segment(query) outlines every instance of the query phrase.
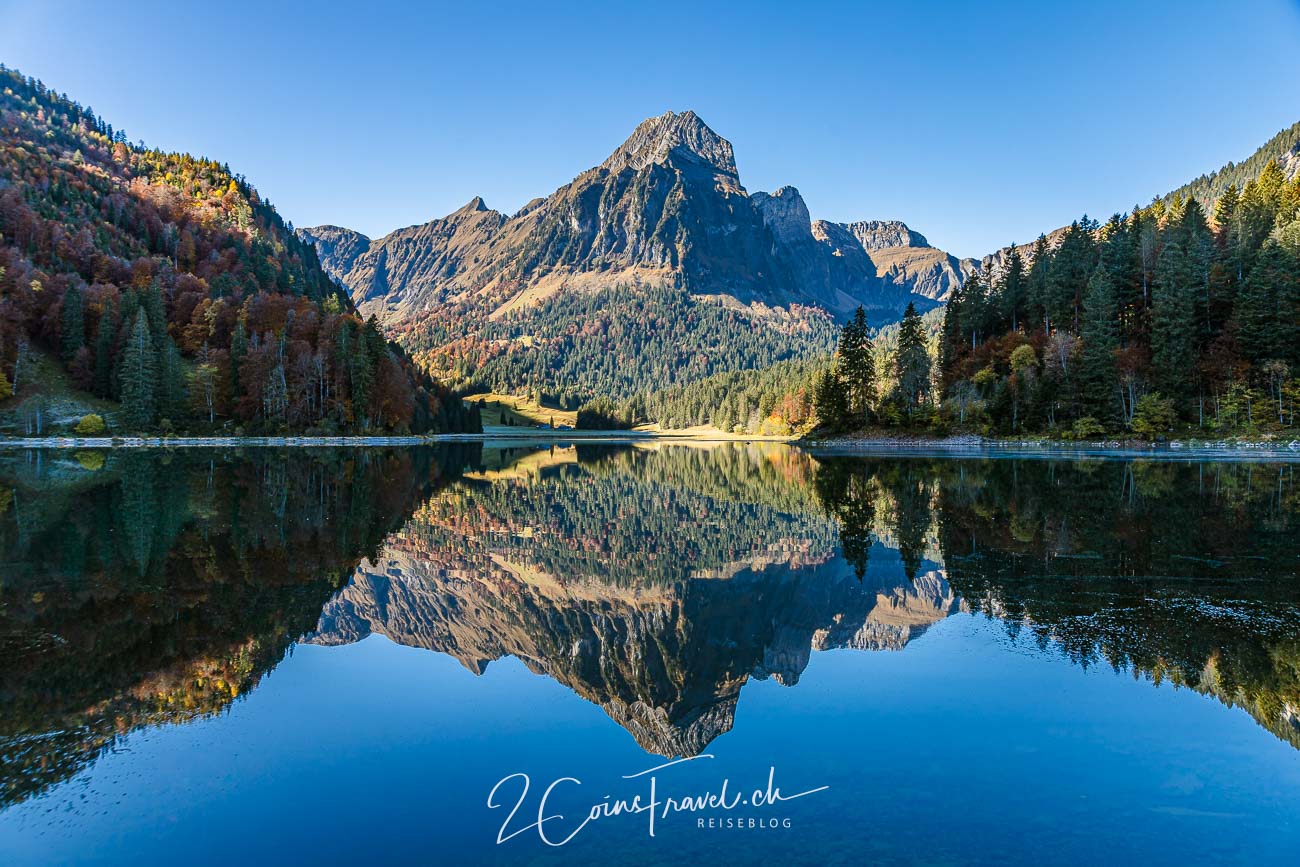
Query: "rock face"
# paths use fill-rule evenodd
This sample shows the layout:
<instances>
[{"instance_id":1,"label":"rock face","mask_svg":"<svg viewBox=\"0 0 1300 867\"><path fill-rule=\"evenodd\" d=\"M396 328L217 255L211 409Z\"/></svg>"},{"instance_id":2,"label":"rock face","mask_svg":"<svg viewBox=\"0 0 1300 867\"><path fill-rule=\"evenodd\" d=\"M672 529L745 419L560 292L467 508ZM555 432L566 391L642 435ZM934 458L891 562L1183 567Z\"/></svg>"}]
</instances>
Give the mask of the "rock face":
<instances>
[{"instance_id":1,"label":"rock face","mask_svg":"<svg viewBox=\"0 0 1300 867\"><path fill-rule=\"evenodd\" d=\"M929 295L913 295L906 279L883 280L858 241L855 254L841 255L814 228L805 203L792 186L750 196L740 182L731 145L690 111L647 119L600 165L581 173L575 180L509 216L490 210L478 198L447 217L404 229L374 241L333 226L302 230L303 236L316 242L325 268L348 288L361 308L391 320L420 316L450 302L495 316L536 303L566 288L598 288L627 285L665 285L750 305L819 307L843 317L862 304L878 322L896 319L908 302L934 306ZM925 240L904 227L907 238Z\"/></svg>"},{"instance_id":2,"label":"rock face","mask_svg":"<svg viewBox=\"0 0 1300 867\"><path fill-rule=\"evenodd\" d=\"M970 259L960 259L930 245L926 238L900 221L861 221L850 223L835 223L816 221L813 225L813 232L835 251L837 256L866 261L884 287L892 287L894 292L912 297L921 297L933 302L944 302L977 268L977 263Z\"/></svg>"},{"instance_id":3,"label":"rock face","mask_svg":"<svg viewBox=\"0 0 1300 867\"><path fill-rule=\"evenodd\" d=\"M336 278L338 273L350 270L355 261L369 249L370 239L363 235L350 229L329 225L297 230L299 236L315 245L322 262L329 262L328 272Z\"/></svg>"},{"instance_id":4,"label":"rock face","mask_svg":"<svg viewBox=\"0 0 1300 867\"><path fill-rule=\"evenodd\" d=\"M904 222L891 220L872 220L843 224L844 228L856 238L868 252L897 247L906 247L927 248L931 246L924 236L912 230Z\"/></svg>"}]
</instances>

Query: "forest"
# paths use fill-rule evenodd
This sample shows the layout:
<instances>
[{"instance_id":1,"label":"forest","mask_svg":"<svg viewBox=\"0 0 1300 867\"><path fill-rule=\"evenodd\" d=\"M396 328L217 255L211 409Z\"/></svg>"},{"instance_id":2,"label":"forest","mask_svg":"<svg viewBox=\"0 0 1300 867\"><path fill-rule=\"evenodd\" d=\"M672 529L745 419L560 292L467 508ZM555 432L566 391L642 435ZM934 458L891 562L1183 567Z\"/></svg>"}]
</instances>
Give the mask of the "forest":
<instances>
[{"instance_id":1,"label":"forest","mask_svg":"<svg viewBox=\"0 0 1300 867\"><path fill-rule=\"evenodd\" d=\"M1173 197L1098 224L1085 218L1072 224L1053 248L1041 238L1028 258L1012 252L1003 268L989 279L971 279L948 303L940 344L938 409L946 419L1012 434L1024 431L1068 432L1080 437L1124 430L1155 439L1183 426L1209 432L1266 431L1294 427L1300 380L1300 177L1288 182L1274 160L1240 190L1231 184L1208 211L1196 198Z\"/></svg>"},{"instance_id":2,"label":"forest","mask_svg":"<svg viewBox=\"0 0 1300 867\"><path fill-rule=\"evenodd\" d=\"M676 288L623 286L593 291L565 291L492 320L480 311L455 309L455 305L422 316L415 323L398 323L394 330L417 359L451 388L464 392L527 393L539 402L569 411L597 398L623 404L656 389L679 385L738 369L757 369L788 360L822 356L833 350L836 330L828 313L812 308L773 309L761 315L698 298Z\"/></svg>"},{"instance_id":3,"label":"forest","mask_svg":"<svg viewBox=\"0 0 1300 867\"><path fill-rule=\"evenodd\" d=\"M0 67L0 406L18 418L18 433L41 434L69 430L90 434L180 431L242 433L432 432L478 429L477 415L416 367L401 349L386 340L373 319L365 321L321 269L316 254L241 175L212 160L144 147L79 104L14 71ZM68 416L67 404L105 409Z\"/></svg>"}]
</instances>

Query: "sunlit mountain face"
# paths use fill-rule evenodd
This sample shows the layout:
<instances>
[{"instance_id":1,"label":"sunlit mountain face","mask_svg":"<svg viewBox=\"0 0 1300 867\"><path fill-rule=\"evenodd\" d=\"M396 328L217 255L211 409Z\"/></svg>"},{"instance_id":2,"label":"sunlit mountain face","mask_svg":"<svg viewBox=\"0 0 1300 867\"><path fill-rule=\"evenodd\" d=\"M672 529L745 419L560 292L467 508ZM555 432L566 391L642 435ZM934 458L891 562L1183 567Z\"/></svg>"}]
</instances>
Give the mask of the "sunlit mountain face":
<instances>
[{"instance_id":1,"label":"sunlit mountain face","mask_svg":"<svg viewBox=\"0 0 1300 867\"><path fill-rule=\"evenodd\" d=\"M823 651L903 654L949 618L984 618L1058 662L1061 681L1098 666L1124 671L1155 686L1169 683L1215 697L1225 713L1246 713L1279 739L1300 748L1300 490L1291 464L1138 461L835 457L775 445L643 446L630 444L503 448L469 446L382 450L9 453L0 480L0 750L4 806L47 797L115 752L132 733L227 717L270 687L264 681L302 642L334 655L370 636L452 657L491 691L493 667L510 657L600 709L649 755L696 756L733 728L750 682L775 680L798 701L801 680Z\"/></svg>"}]
</instances>

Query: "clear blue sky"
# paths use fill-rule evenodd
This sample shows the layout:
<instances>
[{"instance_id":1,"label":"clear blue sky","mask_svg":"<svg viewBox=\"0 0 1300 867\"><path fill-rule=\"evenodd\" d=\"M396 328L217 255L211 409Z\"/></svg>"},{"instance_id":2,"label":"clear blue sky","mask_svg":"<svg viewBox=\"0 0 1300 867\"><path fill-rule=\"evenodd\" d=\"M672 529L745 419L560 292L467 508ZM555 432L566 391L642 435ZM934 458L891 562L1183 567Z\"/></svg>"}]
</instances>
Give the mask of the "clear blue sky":
<instances>
[{"instance_id":1,"label":"clear blue sky","mask_svg":"<svg viewBox=\"0 0 1300 867\"><path fill-rule=\"evenodd\" d=\"M0 0L0 60L93 107L112 124L155 146L211 155L243 173L297 225L337 223L374 235L448 213L477 194L507 213L598 163L646 116L691 108L734 144L743 183L753 192L792 183L802 191L814 216L837 220L898 218L958 255L977 255L1063 224L1084 211L1102 218L1248 153L1300 114L1300 3L1272 0L1226 3L1179 2L810 4L673 2L388 4L71 2Z\"/></svg>"}]
</instances>

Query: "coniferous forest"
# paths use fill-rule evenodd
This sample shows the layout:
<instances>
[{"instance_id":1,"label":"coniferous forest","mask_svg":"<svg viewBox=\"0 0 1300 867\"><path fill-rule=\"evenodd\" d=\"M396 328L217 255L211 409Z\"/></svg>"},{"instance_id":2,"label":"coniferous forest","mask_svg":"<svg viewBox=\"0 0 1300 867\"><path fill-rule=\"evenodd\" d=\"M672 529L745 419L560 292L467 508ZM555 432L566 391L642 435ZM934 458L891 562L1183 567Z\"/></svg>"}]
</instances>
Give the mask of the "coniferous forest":
<instances>
[{"instance_id":1,"label":"coniferous forest","mask_svg":"<svg viewBox=\"0 0 1300 867\"><path fill-rule=\"evenodd\" d=\"M316 253L243 178L216 161L134 145L95 113L17 72L0 67L0 401L6 401L8 431L33 435L74 430L88 434L185 431L208 433L355 432L414 433L478 429L477 417L384 338L375 319L364 320L320 267Z\"/></svg>"},{"instance_id":2,"label":"coniferous forest","mask_svg":"<svg viewBox=\"0 0 1300 867\"><path fill-rule=\"evenodd\" d=\"M939 347L939 412L945 420L978 424L1003 434L1027 431L1073 432L1077 437L1124 430L1154 438L1181 427L1226 432L1293 427L1300 390L1300 177L1287 182L1277 162L1272 160L1242 190L1231 184L1214 203L1179 196L1097 223L1084 218L1069 227L1054 247L1041 237L1028 257L1012 251L1003 267L989 278L972 278L947 305Z\"/></svg>"}]
</instances>

